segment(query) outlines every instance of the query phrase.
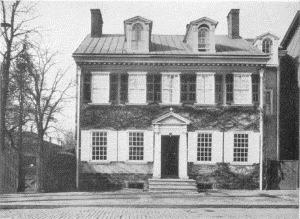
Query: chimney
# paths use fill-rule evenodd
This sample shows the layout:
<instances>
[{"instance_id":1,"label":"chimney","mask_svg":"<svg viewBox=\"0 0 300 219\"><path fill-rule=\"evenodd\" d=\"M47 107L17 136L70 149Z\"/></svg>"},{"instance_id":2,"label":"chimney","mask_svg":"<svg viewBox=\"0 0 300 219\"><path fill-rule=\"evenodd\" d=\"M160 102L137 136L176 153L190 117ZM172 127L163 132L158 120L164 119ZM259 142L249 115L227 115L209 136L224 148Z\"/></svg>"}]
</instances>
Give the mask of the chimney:
<instances>
[{"instance_id":1,"label":"chimney","mask_svg":"<svg viewBox=\"0 0 300 219\"><path fill-rule=\"evenodd\" d=\"M91 37L101 37L102 33L103 20L102 17L100 10L101 9L90 9L91 13Z\"/></svg>"},{"instance_id":2,"label":"chimney","mask_svg":"<svg viewBox=\"0 0 300 219\"><path fill-rule=\"evenodd\" d=\"M233 39L240 38L239 33L239 9L231 9L227 17L228 27L228 37Z\"/></svg>"}]
</instances>

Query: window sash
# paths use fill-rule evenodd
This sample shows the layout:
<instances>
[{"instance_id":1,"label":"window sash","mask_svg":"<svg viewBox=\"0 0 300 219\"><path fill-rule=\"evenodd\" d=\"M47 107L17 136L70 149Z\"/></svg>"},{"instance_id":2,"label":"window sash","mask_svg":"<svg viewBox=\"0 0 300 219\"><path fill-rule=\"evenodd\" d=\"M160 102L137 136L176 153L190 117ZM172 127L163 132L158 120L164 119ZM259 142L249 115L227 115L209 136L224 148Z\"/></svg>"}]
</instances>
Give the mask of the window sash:
<instances>
[{"instance_id":1,"label":"window sash","mask_svg":"<svg viewBox=\"0 0 300 219\"><path fill-rule=\"evenodd\" d=\"M150 102L161 102L161 75L159 74L150 74L152 75L147 75L147 101Z\"/></svg>"},{"instance_id":2,"label":"window sash","mask_svg":"<svg viewBox=\"0 0 300 219\"><path fill-rule=\"evenodd\" d=\"M129 132L129 160L144 160L144 133L142 132Z\"/></svg>"},{"instance_id":3,"label":"window sash","mask_svg":"<svg viewBox=\"0 0 300 219\"><path fill-rule=\"evenodd\" d=\"M257 74L253 74L252 77L252 99L253 103L258 104L259 104L260 98L260 76Z\"/></svg>"},{"instance_id":4,"label":"window sash","mask_svg":"<svg viewBox=\"0 0 300 219\"><path fill-rule=\"evenodd\" d=\"M233 89L233 75L231 74L227 74L226 77L226 103L232 103L233 101L234 94Z\"/></svg>"},{"instance_id":5,"label":"window sash","mask_svg":"<svg viewBox=\"0 0 300 219\"><path fill-rule=\"evenodd\" d=\"M218 74L220 75L215 75L215 102L218 103L223 103L223 75Z\"/></svg>"},{"instance_id":6,"label":"window sash","mask_svg":"<svg viewBox=\"0 0 300 219\"><path fill-rule=\"evenodd\" d=\"M196 75L182 75L181 80L181 102L195 102L196 100Z\"/></svg>"},{"instance_id":7,"label":"window sash","mask_svg":"<svg viewBox=\"0 0 300 219\"><path fill-rule=\"evenodd\" d=\"M91 143L92 151L91 158L93 161L102 160L107 160L107 132L97 131L93 131L92 134Z\"/></svg>"},{"instance_id":8,"label":"window sash","mask_svg":"<svg viewBox=\"0 0 300 219\"><path fill-rule=\"evenodd\" d=\"M248 156L249 150L248 152L249 144L249 138L248 134L234 134L234 138L233 157L233 162L248 162Z\"/></svg>"},{"instance_id":9,"label":"window sash","mask_svg":"<svg viewBox=\"0 0 300 219\"><path fill-rule=\"evenodd\" d=\"M198 133L197 140L197 161L212 161L212 134L210 133Z\"/></svg>"}]
</instances>

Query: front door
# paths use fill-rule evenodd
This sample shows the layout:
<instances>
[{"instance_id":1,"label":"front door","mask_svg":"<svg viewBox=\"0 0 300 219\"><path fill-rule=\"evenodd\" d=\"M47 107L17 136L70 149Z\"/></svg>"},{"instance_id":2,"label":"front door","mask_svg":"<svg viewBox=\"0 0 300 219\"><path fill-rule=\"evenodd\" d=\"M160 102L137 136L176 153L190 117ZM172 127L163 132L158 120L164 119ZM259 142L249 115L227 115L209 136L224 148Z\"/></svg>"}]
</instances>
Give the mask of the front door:
<instances>
[{"instance_id":1,"label":"front door","mask_svg":"<svg viewBox=\"0 0 300 219\"><path fill-rule=\"evenodd\" d=\"M179 140L179 136L162 136L161 139L161 177L164 178L178 178L178 152Z\"/></svg>"}]
</instances>

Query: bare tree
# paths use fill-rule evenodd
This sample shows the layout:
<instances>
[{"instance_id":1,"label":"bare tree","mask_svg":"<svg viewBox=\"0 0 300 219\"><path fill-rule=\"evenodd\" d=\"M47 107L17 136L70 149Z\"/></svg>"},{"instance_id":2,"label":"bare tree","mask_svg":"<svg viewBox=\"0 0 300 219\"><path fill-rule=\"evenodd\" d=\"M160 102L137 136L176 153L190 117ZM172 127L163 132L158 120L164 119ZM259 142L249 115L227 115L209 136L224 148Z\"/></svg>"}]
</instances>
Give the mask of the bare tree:
<instances>
[{"instance_id":1,"label":"bare tree","mask_svg":"<svg viewBox=\"0 0 300 219\"><path fill-rule=\"evenodd\" d=\"M40 46L36 46L31 48L31 60L29 64L29 74L31 82L31 87L25 91L28 96L29 100L34 108L32 112L38 136L38 146L37 169L37 186L38 191L42 192L44 188L44 140L43 140L49 129L54 128L57 121L55 117L63 112L63 103L70 99L66 92L74 85L71 80L66 83L64 76L66 72L56 68L56 63L55 58L58 53L51 53L48 49L44 49Z\"/></svg>"},{"instance_id":2,"label":"bare tree","mask_svg":"<svg viewBox=\"0 0 300 219\"><path fill-rule=\"evenodd\" d=\"M66 151L73 153L75 152L74 149L75 151L76 144L75 135L75 131L70 129L70 130L64 131L63 130L64 136L63 140L62 145Z\"/></svg>"},{"instance_id":3,"label":"bare tree","mask_svg":"<svg viewBox=\"0 0 300 219\"><path fill-rule=\"evenodd\" d=\"M12 65L12 61L16 59L22 52L24 43L28 42L28 36L34 34L38 33L38 28L33 28L28 24L37 17L35 14L35 9L36 3L16 1L12 2L8 1L1 1L1 29L0 27L1 46L0 53L3 58L2 71L1 101L0 128L1 132L0 146L4 147L5 143L5 133L7 134L7 132L2 133L3 131L7 130L5 126L6 118L5 120L6 115L9 90L10 74Z\"/></svg>"}]
</instances>

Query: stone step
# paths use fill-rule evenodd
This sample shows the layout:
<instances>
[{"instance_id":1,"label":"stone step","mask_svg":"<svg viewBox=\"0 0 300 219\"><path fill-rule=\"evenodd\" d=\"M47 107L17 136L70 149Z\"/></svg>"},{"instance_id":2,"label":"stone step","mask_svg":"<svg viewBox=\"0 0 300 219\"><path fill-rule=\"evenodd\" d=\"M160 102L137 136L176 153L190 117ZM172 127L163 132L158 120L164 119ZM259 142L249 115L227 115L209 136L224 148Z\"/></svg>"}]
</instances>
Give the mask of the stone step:
<instances>
[{"instance_id":1,"label":"stone step","mask_svg":"<svg viewBox=\"0 0 300 219\"><path fill-rule=\"evenodd\" d=\"M182 186L186 186L190 185L192 186L196 186L196 183L194 182L166 182L168 183L160 181L156 181L154 182L149 182L149 184L154 185L167 185Z\"/></svg>"},{"instance_id":2,"label":"stone step","mask_svg":"<svg viewBox=\"0 0 300 219\"><path fill-rule=\"evenodd\" d=\"M168 192L170 191L174 192L187 191L197 191L196 183L195 180L189 179L149 179L149 191L164 191Z\"/></svg>"}]
</instances>

